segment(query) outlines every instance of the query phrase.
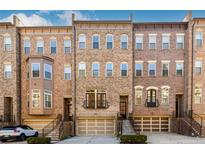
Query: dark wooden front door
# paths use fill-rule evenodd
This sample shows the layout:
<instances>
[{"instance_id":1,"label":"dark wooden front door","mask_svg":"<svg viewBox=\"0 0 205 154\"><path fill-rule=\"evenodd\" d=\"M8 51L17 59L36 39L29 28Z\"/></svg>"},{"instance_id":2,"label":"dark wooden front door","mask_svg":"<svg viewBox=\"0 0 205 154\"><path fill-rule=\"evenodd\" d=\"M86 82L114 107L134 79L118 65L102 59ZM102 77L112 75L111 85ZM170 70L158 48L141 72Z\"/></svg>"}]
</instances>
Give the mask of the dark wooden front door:
<instances>
[{"instance_id":1,"label":"dark wooden front door","mask_svg":"<svg viewBox=\"0 0 205 154\"><path fill-rule=\"evenodd\" d=\"M71 110L70 112L71 106L71 99L67 98L65 98L64 101L64 119L65 121L69 121L71 117L71 113L70 115Z\"/></svg>"},{"instance_id":2,"label":"dark wooden front door","mask_svg":"<svg viewBox=\"0 0 205 154\"><path fill-rule=\"evenodd\" d=\"M128 96L120 96L120 114L124 120L125 118L126 120L127 114L127 108Z\"/></svg>"},{"instance_id":3,"label":"dark wooden front door","mask_svg":"<svg viewBox=\"0 0 205 154\"><path fill-rule=\"evenodd\" d=\"M181 103L183 95L176 95L175 108L175 114L176 118L179 117L181 117L181 107L182 101Z\"/></svg>"}]
</instances>

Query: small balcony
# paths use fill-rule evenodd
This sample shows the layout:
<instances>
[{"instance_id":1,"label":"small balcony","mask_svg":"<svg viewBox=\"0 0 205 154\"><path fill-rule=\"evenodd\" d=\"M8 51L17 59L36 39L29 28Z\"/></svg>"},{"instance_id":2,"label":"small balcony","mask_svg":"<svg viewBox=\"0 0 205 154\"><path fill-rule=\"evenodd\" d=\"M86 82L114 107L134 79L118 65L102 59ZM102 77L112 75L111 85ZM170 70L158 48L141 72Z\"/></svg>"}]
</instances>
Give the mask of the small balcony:
<instances>
[{"instance_id":1,"label":"small balcony","mask_svg":"<svg viewBox=\"0 0 205 154\"><path fill-rule=\"evenodd\" d=\"M148 99L146 99L145 103L145 107L151 107L149 108L158 107L160 106L158 99L154 102L152 101L148 101Z\"/></svg>"},{"instance_id":2,"label":"small balcony","mask_svg":"<svg viewBox=\"0 0 205 154\"><path fill-rule=\"evenodd\" d=\"M109 108L109 104L107 100L99 100L97 101L93 100L84 100L83 103L83 107L86 109L105 109Z\"/></svg>"}]
</instances>

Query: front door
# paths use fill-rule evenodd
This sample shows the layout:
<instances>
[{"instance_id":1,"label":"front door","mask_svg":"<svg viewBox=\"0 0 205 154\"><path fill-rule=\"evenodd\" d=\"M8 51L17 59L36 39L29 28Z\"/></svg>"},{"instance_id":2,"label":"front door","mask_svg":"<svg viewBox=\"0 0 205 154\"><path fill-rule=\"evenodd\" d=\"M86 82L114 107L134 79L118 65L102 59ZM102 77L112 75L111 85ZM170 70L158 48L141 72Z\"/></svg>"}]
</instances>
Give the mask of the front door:
<instances>
[{"instance_id":1,"label":"front door","mask_svg":"<svg viewBox=\"0 0 205 154\"><path fill-rule=\"evenodd\" d=\"M70 119L71 117L71 113L70 115L71 110L70 112L71 108L71 99L67 98L65 98L64 101L64 120L67 121L72 120Z\"/></svg>"},{"instance_id":2,"label":"front door","mask_svg":"<svg viewBox=\"0 0 205 154\"><path fill-rule=\"evenodd\" d=\"M181 117L181 106L182 102L181 104L182 98L183 95L176 95L175 108L175 114L176 118Z\"/></svg>"},{"instance_id":3,"label":"front door","mask_svg":"<svg viewBox=\"0 0 205 154\"><path fill-rule=\"evenodd\" d=\"M124 120L125 118L126 120L127 114L127 108L128 100L128 96L120 96L120 114Z\"/></svg>"}]
</instances>

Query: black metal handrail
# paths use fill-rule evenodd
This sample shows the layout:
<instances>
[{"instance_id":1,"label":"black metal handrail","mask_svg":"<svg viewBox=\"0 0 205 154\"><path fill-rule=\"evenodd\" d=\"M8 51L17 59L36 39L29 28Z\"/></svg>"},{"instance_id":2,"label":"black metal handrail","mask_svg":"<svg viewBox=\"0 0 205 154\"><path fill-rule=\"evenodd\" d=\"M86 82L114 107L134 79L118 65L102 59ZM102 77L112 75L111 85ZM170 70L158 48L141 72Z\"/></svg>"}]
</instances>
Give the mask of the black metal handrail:
<instances>
[{"instance_id":1,"label":"black metal handrail","mask_svg":"<svg viewBox=\"0 0 205 154\"><path fill-rule=\"evenodd\" d=\"M148 102L148 99L146 99L145 103L145 107L159 107L160 105L159 101L158 100L157 98L156 101L157 102Z\"/></svg>"},{"instance_id":2,"label":"black metal handrail","mask_svg":"<svg viewBox=\"0 0 205 154\"><path fill-rule=\"evenodd\" d=\"M87 109L105 109L109 108L109 104L107 100L101 101L97 101L96 105L95 106L95 102L93 99L92 101L84 100L83 103L83 107Z\"/></svg>"}]
</instances>

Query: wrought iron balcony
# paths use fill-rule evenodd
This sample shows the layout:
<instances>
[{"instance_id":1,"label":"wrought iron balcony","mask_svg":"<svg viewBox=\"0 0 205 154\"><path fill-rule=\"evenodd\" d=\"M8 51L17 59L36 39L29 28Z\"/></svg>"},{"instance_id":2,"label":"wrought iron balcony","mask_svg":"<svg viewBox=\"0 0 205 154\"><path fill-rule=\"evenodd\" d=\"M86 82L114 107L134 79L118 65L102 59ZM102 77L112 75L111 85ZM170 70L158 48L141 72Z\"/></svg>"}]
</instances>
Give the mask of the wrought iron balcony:
<instances>
[{"instance_id":1,"label":"wrought iron balcony","mask_svg":"<svg viewBox=\"0 0 205 154\"><path fill-rule=\"evenodd\" d=\"M99 100L96 102L93 100L91 100L87 101L89 100L84 100L83 103L83 107L87 109L105 109L109 108L109 104L107 100Z\"/></svg>"},{"instance_id":2,"label":"wrought iron balcony","mask_svg":"<svg viewBox=\"0 0 205 154\"><path fill-rule=\"evenodd\" d=\"M148 100L149 99L146 99L145 104L146 107L159 107L160 105L158 99L156 99L156 102L151 101L150 103Z\"/></svg>"}]
</instances>

